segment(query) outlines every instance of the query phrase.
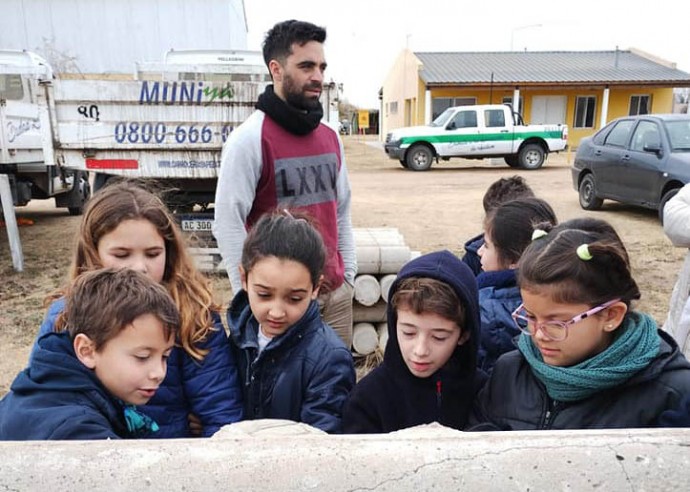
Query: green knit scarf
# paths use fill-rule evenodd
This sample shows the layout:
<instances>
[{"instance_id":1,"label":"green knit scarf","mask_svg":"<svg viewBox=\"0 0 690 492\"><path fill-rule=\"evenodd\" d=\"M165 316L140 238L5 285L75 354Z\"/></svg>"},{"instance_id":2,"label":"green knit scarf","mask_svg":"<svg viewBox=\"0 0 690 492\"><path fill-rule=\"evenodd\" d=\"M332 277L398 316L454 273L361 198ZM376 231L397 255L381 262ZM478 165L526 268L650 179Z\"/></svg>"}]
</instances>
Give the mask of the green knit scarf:
<instances>
[{"instance_id":1,"label":"green knit scarf","mask_svg":"<svg viewBox=\"0 0 690 492\"><path fill-rule=\"evenodd\" d=\"M566 402L582 400L600 391L617 386L628 380L635 374L649 365L658 354L660 346L660 338L657 332L656 322L645 313L631 313L625 319L623 323L617 330L616 338L608 348L595 356L570 367L557 367L546 364L539 350L528 335L522 334L518 342L519 349L526 359L535 375L545 386L549 397L557 401Z\"/></svg>"}]
</instances>

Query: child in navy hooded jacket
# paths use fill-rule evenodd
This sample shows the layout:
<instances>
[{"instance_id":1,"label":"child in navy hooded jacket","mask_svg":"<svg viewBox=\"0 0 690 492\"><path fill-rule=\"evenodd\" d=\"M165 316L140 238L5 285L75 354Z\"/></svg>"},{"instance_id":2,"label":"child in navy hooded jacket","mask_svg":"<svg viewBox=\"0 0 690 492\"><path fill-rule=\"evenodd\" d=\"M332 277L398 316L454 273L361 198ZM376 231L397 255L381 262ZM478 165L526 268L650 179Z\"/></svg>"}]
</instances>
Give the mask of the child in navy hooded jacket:
<instances>
[{"instance_id":1,"label":"child in navy hooded jacket","mask_svg":"<svg viewBox=\"0 0 690 492\"><path fill-rule=\"evenodd\" d=\"M480 323L476 280L471 270L460 260L447 250L422 256L410 262L402 268L390 291L387 317L389 338L382 364L362 379L354 389L344 409L343 424L345 433L385 433L422 424L437 422L452 428L463 429L475 396L486 376L475 368Z\"/></svg>"},{"instance_id":2,"label":"child in navy hooded jacket","mask_svg":"<svg viewBox=\"0 0 690 492\"><path fill-rule=\"evenodd\" d=\"M149 417L138 412L134 406L146 403L156 391L166 374L166 361L174 345L175 334L179 325L179 315L174 302L163 287L141 273L130 270L95 270L78 277L73 289L68 295L65 313L68 331L48 333L40 338L30 365L16 377L8 393L0 402L0 440L81 440L143 437L155 431L157 426Z\"/></svg>"}]
</instances>

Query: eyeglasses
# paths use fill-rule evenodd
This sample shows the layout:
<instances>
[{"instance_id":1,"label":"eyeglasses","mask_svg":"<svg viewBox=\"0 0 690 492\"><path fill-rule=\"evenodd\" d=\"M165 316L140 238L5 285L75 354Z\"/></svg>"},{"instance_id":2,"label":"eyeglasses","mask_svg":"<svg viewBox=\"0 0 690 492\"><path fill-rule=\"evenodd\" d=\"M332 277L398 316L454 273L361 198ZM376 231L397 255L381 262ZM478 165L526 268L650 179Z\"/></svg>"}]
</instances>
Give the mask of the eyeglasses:
<instances>
[{"instance_id":1,"label":"eyeglasses","mask_svg":"<svg viewBox=\"0 0 690 492\"><path fill-rule=\"evenodd\" d=\"M555 341L561 341L566 339L568 334L568 327L607 308L621 300L615 299L592 308L578 315L567 321L561 321L555 320L539 323L533 316L529 315L522 304L512 313L512 317L516 326L518 327L520 331L528 335L532 336L536 334L537 330L541 330L544 336L550 340Z\"/></svg>"}]
</instances>

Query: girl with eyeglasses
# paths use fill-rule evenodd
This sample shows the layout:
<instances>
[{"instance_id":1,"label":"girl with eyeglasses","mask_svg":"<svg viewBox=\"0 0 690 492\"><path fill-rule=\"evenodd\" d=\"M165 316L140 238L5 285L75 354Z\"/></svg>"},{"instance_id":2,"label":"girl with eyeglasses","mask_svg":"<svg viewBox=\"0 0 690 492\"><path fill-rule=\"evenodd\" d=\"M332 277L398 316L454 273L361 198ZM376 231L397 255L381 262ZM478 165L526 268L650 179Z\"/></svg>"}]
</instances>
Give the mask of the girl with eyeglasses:
<instances>
[{"instance_id":1,"label":"girl with eyeglasses","mask_svg":"<svg viewBox=\"0 0 690 492\"><path fill-rule=\"evenodd\" d=\"M604 221L592 219L576 219L551 228L547 225L533 235L533 239L518 263L518 280L523 302L513 313L516 326L521 332L517 351L510 352L499 359L487 384L478 396L469 424L468 430L513 430L653 427L662 412L677 406L684 395L690 393L690 364L680 352L672 337L658 330L656 323L650 316L632 309L631 302L640 298L640 290L631 275L628 253L614 229Z\"/></svg>"}]
</instances>

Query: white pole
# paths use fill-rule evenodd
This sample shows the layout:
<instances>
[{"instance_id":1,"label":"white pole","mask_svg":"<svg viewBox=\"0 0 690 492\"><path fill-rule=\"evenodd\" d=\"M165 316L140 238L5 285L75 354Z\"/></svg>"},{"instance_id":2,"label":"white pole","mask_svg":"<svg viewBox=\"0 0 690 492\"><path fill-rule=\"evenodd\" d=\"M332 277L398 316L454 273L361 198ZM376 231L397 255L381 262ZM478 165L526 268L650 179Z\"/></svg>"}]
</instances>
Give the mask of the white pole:
<instances>
[{"instance_id":1,"label":"white pole","mask_svg":"<svg viewBox=\"0 0 690 492\"><path fill-rule=\"evenodd\" d=\"M13 265L15 270L19 272L23 272L23 256L18 228L17 224L12 196L8 176L4 174L0 174L0 202L2 206L9 242Z\"/></svg>"},{"instance_id":2,"label":"white pole","mask_svg":"<svg viewBox=\"0 0 690 492\"><path fill-rule=\"evenodd\" d=\"M601 115L600 124L600 128L602 128L606 125L608 117L609 92L610 90L608 86L606 86L603 92L602 103Z\"/></svg>"}]
</instances>

